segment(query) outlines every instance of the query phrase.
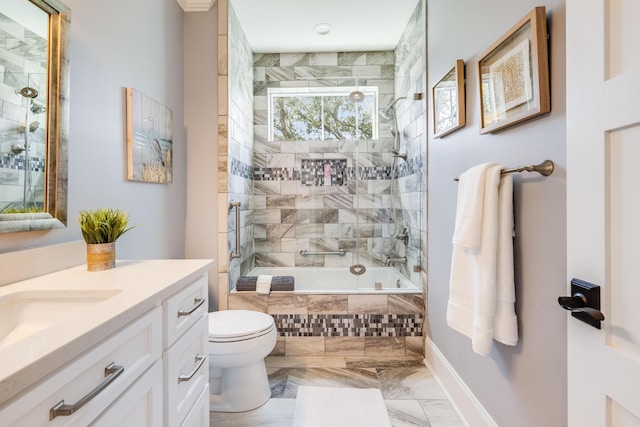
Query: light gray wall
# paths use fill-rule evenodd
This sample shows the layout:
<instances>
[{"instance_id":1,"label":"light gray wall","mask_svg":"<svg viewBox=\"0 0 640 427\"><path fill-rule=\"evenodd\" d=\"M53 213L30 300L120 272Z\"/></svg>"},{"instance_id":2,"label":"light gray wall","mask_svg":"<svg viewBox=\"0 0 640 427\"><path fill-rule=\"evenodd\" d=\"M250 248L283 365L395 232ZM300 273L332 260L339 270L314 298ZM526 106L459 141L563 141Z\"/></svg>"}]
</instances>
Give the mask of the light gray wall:
<instances>
[{"instance_id":1,"label":"light gray wall","mask_svg":"<svg viewBox=\"0 0 640 427\"><path fill-rule=\"evenodd\" d=\"M458 0L454 1L430 1L428 5L428 60L429 88L442 77L460 58L466 62L467 126L441 139L429 139L428 183L429 295L428 312L431 338L499 426L564 426L566 422L566 314L557 306L556 298L565 292L565 190L565 8L563 0L550 0L538 2L499 0ZM515 210L516 232L515 250L516 286L520 341L515 348L496 343L488 357L481 357L472 352L469 339L449 328L446 323L446 313L457 185L452 179L471 166L488 161L495 161L510 166L538 163L546 159L552 159L557 167L552 176L545 178L528 173L515 176ZM498 134L479 135L480 122L477 65L479 55L537 5L546 5L550 37L550 53L552 112L548 115L508 129Z\"/></svg>"},{"instance_id":2,"label":"light gray wall","mask_svg":"<svg viewBox=\"0 0 640 427\"><path fill-rule=\"evenodd\" d=\"M64 0L71 8L71 42L70 53L71 71L69 165L68 227L60 230L26 232L0 235L0 253L82 239L75 220L80 209L109 207L126 209L130 214L132 224L139 225L120 239L117 245L117 258L182 258L185 252L186 158L183 101L183 12L175 0ZM173 183L168 185L130 182L126 180L125 91L128 85L173 110L174 149Z\"/></svg>"}]
</instances>

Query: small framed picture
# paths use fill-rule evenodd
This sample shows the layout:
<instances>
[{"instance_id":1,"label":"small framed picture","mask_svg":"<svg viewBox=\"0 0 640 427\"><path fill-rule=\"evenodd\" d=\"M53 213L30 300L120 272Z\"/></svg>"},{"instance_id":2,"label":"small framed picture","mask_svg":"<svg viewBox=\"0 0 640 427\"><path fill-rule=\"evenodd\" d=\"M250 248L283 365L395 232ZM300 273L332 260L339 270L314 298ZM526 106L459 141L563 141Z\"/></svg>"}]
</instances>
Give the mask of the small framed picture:
<instances>
[{"instance_id":1,"label":"small framed picture","mask_svg":"<svg viewBox=\"0 0 640 427\"><path fill-rule=\"evenodd\" d=\"M457 60L453 68L439 81L434 86L432 90L433 116L434 114L434 138L440 138L460 128L465 126L466 121L465 114L465 93L464 60Z\"/></svg>"},{"instance_id":2,"label":"small framed picture","mask_svg":"<svg viewBox=\"0 0 640 427\"><path fill-rule=\"evenodd\" d=\"M546 16L545 7L536 7L505 34L484 53L478 63L480 99L481 103L481 134L494 132L543 114L550 112L550 100Z\"/></svg>"},{"instance_id":3,"label":"small framed picture","mask_svg":"<svg viewBox=\"0 0 640 427\"><path fill-rule=\"evenodd\" d=\"M166 107L147 96L128 86L126 90L127 168L127 179L134 181L168 184L172 182L173 172L172 168L173 146L173 119L172 110Z\"/></svg>"}]
</instances>

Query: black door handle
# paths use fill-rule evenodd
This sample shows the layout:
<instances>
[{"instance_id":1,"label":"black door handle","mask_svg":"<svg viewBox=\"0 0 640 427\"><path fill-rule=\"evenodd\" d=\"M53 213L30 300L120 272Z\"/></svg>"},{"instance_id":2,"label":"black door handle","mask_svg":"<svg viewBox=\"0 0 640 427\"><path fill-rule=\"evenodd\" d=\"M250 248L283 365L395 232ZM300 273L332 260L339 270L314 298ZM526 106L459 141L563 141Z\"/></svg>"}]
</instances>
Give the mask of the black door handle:
<instances>
[{"instance_id":1,"label":"black door handle","mask_svg":"<svg viewBox=\"0 0 640 427\"><path fill-rule=\"evenodd\" d=\"M558 302L560 306L566 310L574 312L580 312L588 314L589 316L598 321L603 321L605 318L601 311L591 307L586 307L587 299L582 293L577 293L572 296L564 296L558 297Z\"/></svg>"},{"instance_id":2,"label":"black door handle","mask_svg":"<svg viewBox=\"0 0 640 427\"><path fill-rule=\"evenodd\" d=\"M579 279L573 278L571 281L571 296L562 296L558 297L558 303L564 309L572 312L572 316L597 328L600 329L600 323L606 318L600 310L600 287L591 283Z\"/></svg>"}]
</instances>

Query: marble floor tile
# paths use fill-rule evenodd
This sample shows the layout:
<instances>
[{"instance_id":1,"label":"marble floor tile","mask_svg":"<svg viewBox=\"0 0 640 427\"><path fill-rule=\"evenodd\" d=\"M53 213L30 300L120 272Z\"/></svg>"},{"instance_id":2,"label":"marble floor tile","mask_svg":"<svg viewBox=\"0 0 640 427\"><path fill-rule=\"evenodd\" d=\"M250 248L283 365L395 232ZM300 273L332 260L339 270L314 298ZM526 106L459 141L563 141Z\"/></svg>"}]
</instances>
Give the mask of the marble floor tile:
<instances>
[{"instance_id":1,"label":"marble floor tile","mask_svg":"<svg viewBox=\"0 0 640 427\"><path fill-rule=\"evenodd\" d=\"M280 398L284 393L288 377L288 372L289 372L287 368L267 368L268 379L271 391L271 398Z\"/></svg>"},{"instance_id":2,"label":"marble floor tile","mask_svg":"<svg viewBox=\"0 0 640 427\"><path fill-rule=\"evenodd\" d=\"M419 359L411 357L401 358L356 358L334 357L266 357L266 363L272 397L269 402L257 409L240 413L230 413L210 412L210 421L212 426L252 426L292 426L295 409L295 400L299 385L329 387L378 388L383 394L391 425L395 427L417 426L432 427L465 427L456 411L444 394L430 372ZM356 363L347 368L354 358Z\"/></svg>"},{"instance_id":3,"label":"marble floor tile","mask_svg":"<svg viewBox=\"0 0 640 427\"><path fill-rule=\"evenodd\" d=\"M298 387L302 385L311 386L340 387L367 388L380 388L380 384L375 369L352 369L330 368L289 368L287 383L282 398L296 398Z\"/></svg>"},{"instance_id":4,"label":"marble floor tile","mask_svg":"<svg viewBox=\"0 0 640 427\"><path fill-rule=\"evenodd\" d=\"M210 412L210 425L218 427L251 427L258 426L281 427L288 427L292 426L295 409L295 399L271 399L264 405L254 410L245 412L234 413Z\"/></svg>"},{"instance_id":5,"label":"marble floor tile","mask_svg":"<svg viewBox=\"0 0 640 427\"><path fill-rule=\"evenodd\" d=\"M420 403L418 400L385 400L391 424L394 427L417 426L426 427L430 427L430 424Z\"/></svg>"},{"instance_id":6,"label":"marble floor tile","mask_svg":"<svg viewBox=\"0 0 640 427\"><path fill-rule=\"evenodd\" d=\"M427 368L423 366L421 367L391 368L381 368L377 369L381 390L385 399L446 399L446 396L435 379Z\"/></svg>"},{"instance_id":7,"label":"marble floor tile","mask_svg":"<svg viewBox=\"0 0 640 427\"><path fill-rule=\"evenodd\" d=\"M460 419L456 411L448 400L444 399L438 399L434 400L421 400L419 401L432 427L464 427L465 425Z\"/></svg>"}]
</instances>

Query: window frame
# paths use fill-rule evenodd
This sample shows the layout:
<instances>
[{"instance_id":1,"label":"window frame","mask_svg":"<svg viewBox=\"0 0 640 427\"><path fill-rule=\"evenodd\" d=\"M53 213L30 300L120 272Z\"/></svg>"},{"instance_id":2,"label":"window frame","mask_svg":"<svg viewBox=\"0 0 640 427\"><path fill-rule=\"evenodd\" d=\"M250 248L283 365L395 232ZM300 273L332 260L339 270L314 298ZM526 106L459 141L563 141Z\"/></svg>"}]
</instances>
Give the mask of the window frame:
<instances>
[{"instance_id":1,"label":"window frame","mask_svg":"<svg viewBox=\"0 0 640 427\"><path fill-rule=\"evenodd\" d=\"M372 115L372 131L371 140L379 140L379 120L378 115L379 105L379 90L377 86L365 86L361 87L353 86L332 86L330 87L305 87L267 88L267 103L268 141L274 141L273 102L275 98L297 97L306 96L311 97L348 96L351 92L358 91L365 93L363 94L373 96ZM328 141L328 139L309 139L303 141ZM359 139L349 139L353 141Z\"/></svg>"}]
</instances>

